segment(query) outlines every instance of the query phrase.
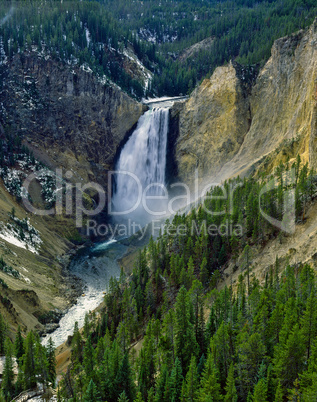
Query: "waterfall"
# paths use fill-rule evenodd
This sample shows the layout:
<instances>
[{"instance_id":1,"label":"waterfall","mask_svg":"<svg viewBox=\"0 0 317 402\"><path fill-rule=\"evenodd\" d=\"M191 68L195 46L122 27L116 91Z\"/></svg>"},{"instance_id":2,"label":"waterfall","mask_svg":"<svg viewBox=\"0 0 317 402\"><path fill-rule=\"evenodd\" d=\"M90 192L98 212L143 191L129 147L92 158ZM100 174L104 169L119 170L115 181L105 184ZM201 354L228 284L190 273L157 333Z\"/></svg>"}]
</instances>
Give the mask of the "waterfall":
<instances>
[{"instance_id":1,"label":"waterfall","mask_svg":"<svg viewBox=\"0 0 317 402\"><path fill-rule=\"evenodd\" d=\"M124 219L128 218L143 221L147 221L151 220L151 214L147 213L142 205L141 198L144 193L147 196L162 196L166 195L163 187L165 183L166 155L168 124L169 112L169 108L155 108L148 111L140 117L136 128L122 150L115 168L116 174L112 200L113 209L117 213L127 212L119 216ZM154 200L151 204L151 210L158 211L160 202Z\"/></svg>"}]
</instances>

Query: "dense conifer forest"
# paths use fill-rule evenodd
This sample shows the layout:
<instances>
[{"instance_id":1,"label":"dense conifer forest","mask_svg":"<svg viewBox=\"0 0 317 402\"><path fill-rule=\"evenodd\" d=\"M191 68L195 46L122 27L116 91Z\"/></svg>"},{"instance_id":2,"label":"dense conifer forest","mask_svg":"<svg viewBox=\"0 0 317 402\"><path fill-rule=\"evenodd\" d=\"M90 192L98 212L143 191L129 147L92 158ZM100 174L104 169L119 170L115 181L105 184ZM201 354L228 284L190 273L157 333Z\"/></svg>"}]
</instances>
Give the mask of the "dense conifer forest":
<instances>
[{"instance_id":1,"label":"dense conifer forest","mask_svg":"<svg viewBox=\"0 0 317 402\"><path fill-rule=\"evenodd\" d=\"M255 72L269 57L272 44L275 39L292 33L311 24L316 14L317 8L314 0L299 0L257 1L253 0L225 1L170 0L166 1L146 0L142 1L122 0L84 1L23 1L13 2L1 0L0 18L3 18L0 28L1 48L0 56L12 58L14 54L32 50L58 58L69 64L86 64L102 77L106 76L134 96L140 98L144 95L158 96L187 94L205 77L210 75L216 67L233 60L247 67L244 79L249 79L250 65ZM124 67L124 52L125 48L131 48L142 62L154 75L148 87ZM200 47L189 56L183 57L184 51L196 43L210 37L209 45Z\"/></svg>"},{"instance_id":2,"label":"dense conifer forest","mask_svg":"<svg viewBox=\"0 0 317 402\"><path fill-rule=\"evenodd\" d=\"M52 340L45 348L37 332L24 333L20 327L14 337L4 316L10 313L11 301L1 294L9 285L0 279L0 298L6 314L0 316L0 359L4 366L0 387L0 402L10 401L21 392L35 388L39 383L44 389L57 387L58 401L135 401L139 402L184 401L245 401L250 402L317 401L317 337L316 274L308 264L291 265L287 259L279 260L264 273L262 281L255 275L254 254L272 240L283 242L288 234L265 219L264 213L287 226L288 207L294 202L295 221L298 226L305 222L308 209L317 201L317 175L298 157L294 163L282 163L270 174L263 168L252 177L232 179L212 189L207 197L189 210L181 211L166 222L158 238L151 239L135 260L131 276L122 271L119 279L112 279L100 312L86 315L84 328L75 327L67 343L71 350L71 363L57 385L55 351ZM310 25L316 15L317 8L315 0L222 0L181 0L19 1L0 1L0 91L2 74L14 57L24 58L26 53L32 52L43 58L51 57L71 66L76 65L99 76L104 85L117 85L134 97L189 94L202 79L210 76L216 67L235 60L245 81L252 80L268 58L274 40ZM20 202L21 179L5 181L19 156L27 163L35 165L35 158L24 146L22 140L6 127L0 143L0 176ZM124 65L132 52L153 75L147 84ZM7 275L19 275L0 255L0 269ZM10 218L24 233L27 221L16 219L13 207ZM50 177L46 182L47 207L51 207ZM239 278L235 282L224 271L230 265ZM272 182L268 192L262 190Z\"/></svg>"},{"instance_id":3,"label":"dense conifer forest","mask_svg":"<svg viewBox=\"0 0 317 402\"><path fill-rule=\"evenodd\" d=\"M293 189L297 224L305 220L305 212L315 200L317 182L315 172L302 164L299 156L292 166L283 163L277 167L274 175L259 174L257 178L235 179L213 189L209 195L213 195L187 213L176 215L155 242L152 238L148 246L138 254L132 275L128 277L122 272L120 279L112 279L101 315L86 315L83 331L76 325L69 343L71 347L71 363L58 388L58 399L76 401L256 401L313 401L317 395L316 380L317 345L316 276L310 266L299 264L290 266L287 261L276 259L275 265L268 270L262 284L253 274L252 250L255 245L262 246L270 239L288 236L263 220L259 207L279 220L288 199L285 195ZM13 344L8 337L4 320L0 317L0 353L6 357L0 400L8 401L23 389L28 389L40 382L45 387L55 383L55 358L52 342L46 348L41 345L38 336L31 331L23 341L20 329ZM229 219L235 228L239 224L245 229L241 232L224 235L189 229L223 224ZM227 263L237 261L239 255L239 262L233 270L240 270L239 280L229 286L219 286ZM230 212L230 198L224 199L219 196L233 184L235 188ZM257 199L261 190L272 179L275 185L261 197L260 206ZM13 356L18 363L19 373L15 382L13 371ZM183 235L175 235L175 228L181 226ZM210 211L223 213L216 215L206 211Z\"/></svg>"}]
</instances>

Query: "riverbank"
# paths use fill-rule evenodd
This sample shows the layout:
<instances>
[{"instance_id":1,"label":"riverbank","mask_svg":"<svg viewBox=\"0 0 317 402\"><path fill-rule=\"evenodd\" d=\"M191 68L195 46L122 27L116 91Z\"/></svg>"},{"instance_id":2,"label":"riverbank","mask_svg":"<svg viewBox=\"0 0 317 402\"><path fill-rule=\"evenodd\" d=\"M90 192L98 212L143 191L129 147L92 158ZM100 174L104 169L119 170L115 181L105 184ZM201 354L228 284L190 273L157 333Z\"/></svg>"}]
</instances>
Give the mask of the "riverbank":
<instances>
[{"instance_id":1,"label":"riverbank","mask_svg":"<svg viewBox=\"0 0 317 402\"><path fill-rule=\"evenodd\" d=\"M117 260L122 257L128 247L114 240L104 242L99 243L91 247L83 248L74 255L69 266L69 273L80 281L83 285L82 292L74 303L62 317L56 330L43 338L43 344L46 344L51 337L56 347L60 345L68 339L73 333L75 322L78 322L79 329L83 326L86 313L95 310L102 302L111 277L119 277L120 273L120 268Z\"/></svg>"}]
</instances>

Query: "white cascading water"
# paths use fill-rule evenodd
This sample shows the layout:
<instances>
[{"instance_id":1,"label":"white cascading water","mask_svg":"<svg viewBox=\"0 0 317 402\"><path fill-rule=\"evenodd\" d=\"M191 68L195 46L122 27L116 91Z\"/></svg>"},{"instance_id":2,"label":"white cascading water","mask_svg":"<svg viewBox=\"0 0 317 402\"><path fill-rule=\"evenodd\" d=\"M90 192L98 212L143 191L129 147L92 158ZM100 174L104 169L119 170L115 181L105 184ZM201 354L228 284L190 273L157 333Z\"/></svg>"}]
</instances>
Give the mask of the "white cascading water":
<instances>
[{"instance_id":1,"label":"white cascading water","mask_svg":"<svg viewBox=\"0 0 317 402\"><path fill-rule=\"evenodd\" d=\"M165 183L166 157L167 135L168 130L169 112L169 108L155 108L148 111L140 117L137 126L135 130L123 148L116 166L116 178L114 191L112 199L113 211L120 213L119 218L124 219L130 218L143 223L152 219L159 214L153 216L144 210L141 199L142 195L151 196L159 196L166 195L162 187ZM151 202L151 211L160 212L159 203Z\"/></svg>"},{"instance_id":2,"label":"white cascading water","mask_svg":"<svg viewBox=\"0 0 317 402\"><path fill-rule=\"evenodd\" d=\"M65 315L60 322L60 327L41 341L46 345L51 336L56 347L66 340L68 335L72 334L75 322L78 321L79 327L83 327L85 313L96 308L102 301L111 276L119 277L120 271L117 259L122 257L127 247L112 239L111 240L97 245L91 249L83 256L73 260L70 266L70 271L83 280L85 286L84 293ZM126 171L137 177L141 188L141 192L145 191L146 187L155 183L165 185L166 155L169 108L173 104L166 102L163 107L150 110L139 119L137 127L123 148L116 167L116 171ZM139 188L137 182L128 175L118 174L116 178L116 188L113 195L112 203L116 211L123 211L132 207L139 197ZM139 223L144 223L154 218L150 214L146 214L142 205L128 214L121 215L122 220L133 219ZM145 194L155 196L165 195L164 191L158 186L153 187ZM159 211L163 210L162 202L158 202Z\"/></svg>"}]
</instances>

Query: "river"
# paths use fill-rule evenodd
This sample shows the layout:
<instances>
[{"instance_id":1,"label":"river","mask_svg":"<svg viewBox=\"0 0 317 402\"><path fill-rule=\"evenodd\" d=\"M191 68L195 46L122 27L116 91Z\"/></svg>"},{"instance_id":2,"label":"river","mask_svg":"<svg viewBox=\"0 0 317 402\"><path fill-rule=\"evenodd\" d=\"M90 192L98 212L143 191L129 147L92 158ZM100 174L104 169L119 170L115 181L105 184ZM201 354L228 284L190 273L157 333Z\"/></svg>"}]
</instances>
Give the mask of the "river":
<instances>
[{"instance_id":1,"label":"river","mask_svg":"<svg viewBox=\"0 0 317 402\"><path fill-rule=\"evenodd\" d=\"M114 240L101 243L97 243L94 247L85 249L74 258L69 267L70 272L78 277L83 281L85 285L82 296L78 298L77 302L69 309L59 322L59 327L52 333L44 337L42 341L43 345L47 345L49 338L51 337L56 347L66 341L69 335L72 335L75 323L77 321L80 329L84 324L85 314L97 308L103 301L104 294L107 290L110 278L113 277L119 278L120 274L120 268L117 261L124 253L127 247Z\"/></svg>"},{"instance_id":2,"label":"river","mask_svg":"<svg viewBox=\"0 0 317 402\"><path fill-rule=\"evenodd\" d=\"M180 97L172 98L167 97L144 101L151 109L140 117L136 128L122 149L116 167L118 174L112 200L114 210L120 215L125 211L129 211L129 215L125 214L124 220L132 220L138 224L143 225L154 218L158 220L159 211L163 211L161 198L158 203L152 202L151 207L155 214L149 215L149 209L143 208L143 204L139 203L140 208L135 206L141 191L148 189L149 196L160 196L165 183L166 169L166 152L169 122L169 109L176 100L183 100L187 97ZM85 283L84 293L70 309L60 321L60 327L52 333L43 338L43 344L47 344L50 336L57 347L67 340L68 336L73 334L74 325L77 320L80 329L84 324L85 314L97 308L102 301L111 277L120 277L120 268L117 261L124 253L127 247L114 240L106 242L97 244L93 247L85 250L77 255L72 262L69 269ZM132 181L130 176L135 177Z\"/></svg>"}]
</instances>

